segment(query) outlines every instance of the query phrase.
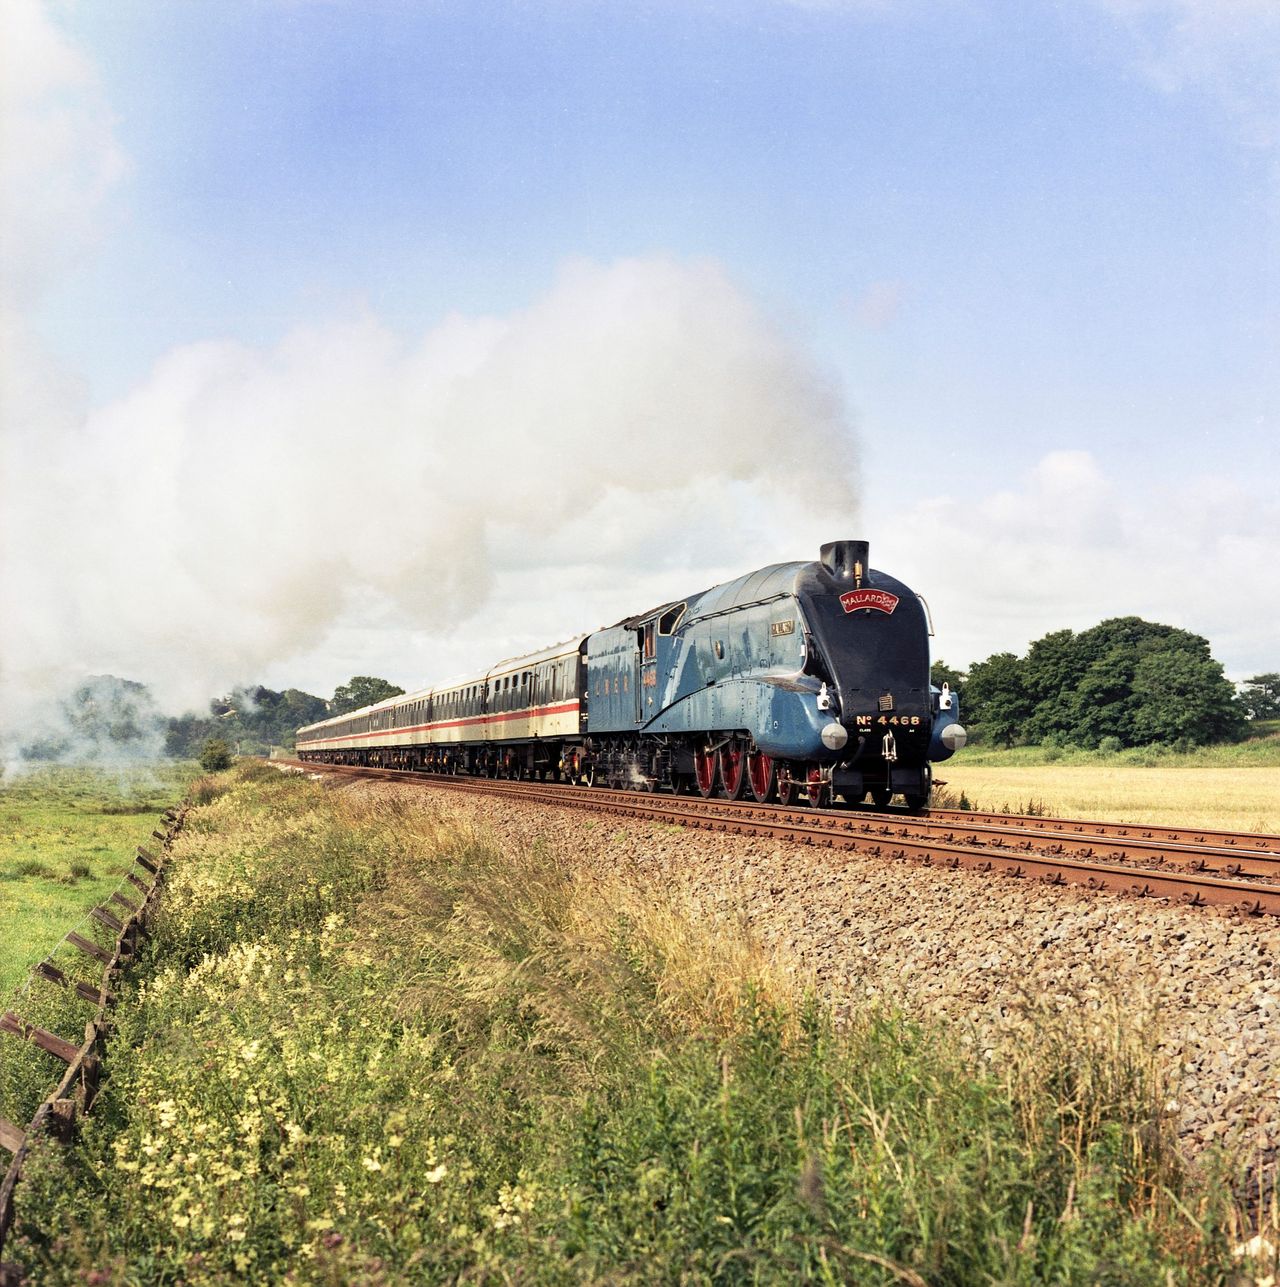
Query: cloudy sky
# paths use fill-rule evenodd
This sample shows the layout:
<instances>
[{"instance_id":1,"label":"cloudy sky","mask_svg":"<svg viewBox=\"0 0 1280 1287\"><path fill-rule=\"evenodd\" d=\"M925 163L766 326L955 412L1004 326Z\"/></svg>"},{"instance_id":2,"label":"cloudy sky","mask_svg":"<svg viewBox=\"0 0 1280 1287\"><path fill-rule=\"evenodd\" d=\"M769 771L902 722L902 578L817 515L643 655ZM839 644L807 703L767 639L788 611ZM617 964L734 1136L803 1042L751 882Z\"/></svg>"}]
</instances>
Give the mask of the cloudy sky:
<instances>
[{"instance_id":1,"label":"cloudy sky","mask_svg":"<svg viewBox=\"0 0 1280 1287\"><path fill-rule=\"evenodd\" d=\"M356 671L415 685L606 622L765 562L813 556L821 539L867 537L876 563L926 595L937 627L935 654L959 666L1056 630L1130 612L1202 632L1235 678L1280 667L1280 349L1280 9L1270 0L648 0L221 0L220 4L7 0L0 7L0 667L4 721L72 675L106 670L151 682L176 706L245 680L328 691Z\"/></svg>"}]
</instances>

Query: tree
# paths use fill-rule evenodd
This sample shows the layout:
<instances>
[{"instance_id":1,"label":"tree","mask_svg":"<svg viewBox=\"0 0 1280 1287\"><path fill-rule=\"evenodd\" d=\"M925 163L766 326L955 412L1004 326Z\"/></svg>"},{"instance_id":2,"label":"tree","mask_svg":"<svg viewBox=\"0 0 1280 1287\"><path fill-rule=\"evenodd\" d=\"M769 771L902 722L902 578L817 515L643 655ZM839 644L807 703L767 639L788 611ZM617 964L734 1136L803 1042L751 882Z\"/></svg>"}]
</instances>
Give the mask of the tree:
<instances>
[{"instance_id":1,"label":"tree","mask_svg":"<svg viewBox=\"0 0 1280 1287\"><path fill-rule=\"evenodd\" d=\"M1243 682L1241 696L1244 712L1249 720L1267 720L1280 718L1280 673L1271 672L1255 676Z\"/></svg>"},{"instance_id":2,"label":"tree","mask_svg":"<svg viewBox=\"0 0 1280 1287\"><path fill-rule=\"evenodd\" d=\"M225 770L231 767L232 759L230 748L226 741L220 738L210 738L203 745L200 756L201 767L207 772L217 772Z\"/></svg>"},{"instance_id":3,"label":"tree","mask_svg":"<svg viewBox=\"0 0 1280 1287\"><path fill-rule=\"evenodd\" d=\"M1241 727L1239 710L1219 663L1213 660L1207 640L1188 631L1131 616L1106 620L1078 635L1068 630L1054 632L1031 644L1021 670L1032 712L1024 730L1030 740L1073 742L1090 748L1114 740L1127 747L1153 741L1168 743L1191 740L1202 744L1236 737Z\"/></svg>"},{"instance_id":4,"label":"tree","mask_svg":"<svg viewBox=\"0 0 1280 1287\"><path fill-rule=\"evenodd\" d=\"M221 738L242 754L266 754L272 746L293 747L296 729L325 718L329 706L323 699L296 689L277 692L260 685L236 687L229 695L211 700L207 716L191 713L169 720L165 739L165 749L168 754L183 758L198 758L204 742L210 738Z\"/></svg>"},{"instance_id":5,"label":"tree","mask_svg":"<svg viewBox=\"0 0 1280 1287\"><path fill-rule=\"evenodd\" d=\"M1072 690L1064 694L1059 704L1062 718L1057 728L1049 731L1060 733L1065 739L1086 747L1096 747L1104 737L1115 737L1126 747L1136 744L1134 732L1135 701L1131 686L1136 660L1135 653L1123 646L1117 645L1109 648L1090 663Z\"/></svg>"},{"instance_id":6,"label":"tree","mask_svg":"<svg viewBox=\"0 0 1280 1287\"><path fill-rule=\"evenodd\" d=\"M1193 649L1172 647L1146 652L1138 661L1132 680L1134 707L1132 741L1171 743L1180 741L1205 744L1238 738L1244 731L1243 712L1232 684L1225 678L1221 664Z\"/></svg>"},{"instance_id":7,"label":"tree","mask_svg":"<svg viewBox=\"0 0 1280 1287\"><path fill-rule=\"evenodd\" d=\"M165 722L147 685L112 675L96 675L83 680L71 692L38 715L35 739L21 751L26 759L108 760L153 758L159 751L159 741Z\"/></svg>"},{"instance_id":8,"label":"tree","mask_svg":"<svg viewBox=\"0 0 1280 1287\"><path fill-rule=\"evenodd\" d=\"M337 687L332 700L329 704L329 715L338 715L362 708L404 693L405 689L393 685L384 679L368 676L354 676L348 683Z\"/></svg>"},{"instance_id":9,"label":"tree","mask_svg":"<svg viewBox=\"0 0 1280 1287\"><path fill-rule=\"evenodd\" d=\"M1031 644L1022 667L1023 679L1031 709L1025 732L1030 741L1042 741L1065 733L1063 718L1063 695L1072 691L1080 681L1088 664L1086 649L1072 630L1064 629L1049 634Z\"/></svg>"},{"instance_id":10,"label":"tree","mask_svg":"<svg viewBox=\"0 0 1280 1287\"><path fill-rule=\"evenodd\" d=\"M1010 746L1023 732L1030 709L1022 673L1022 661L1012 653L1006 652L994 655L972 666L965 681L965 701L973 723L987 737L996 742Z\"/></svg>"}]
</instances>

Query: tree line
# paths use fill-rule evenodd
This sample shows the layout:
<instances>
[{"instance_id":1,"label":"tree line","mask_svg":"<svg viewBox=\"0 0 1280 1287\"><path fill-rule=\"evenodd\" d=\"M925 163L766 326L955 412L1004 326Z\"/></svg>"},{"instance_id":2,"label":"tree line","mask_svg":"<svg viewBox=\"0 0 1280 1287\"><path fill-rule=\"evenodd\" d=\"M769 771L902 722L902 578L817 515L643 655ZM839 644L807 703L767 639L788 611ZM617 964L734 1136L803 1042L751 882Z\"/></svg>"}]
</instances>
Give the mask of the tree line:
<instances>
[{"instance_id":1,"label":"tree line","mask_svg":"<svg viewBox=\"0 0 1280 1287\"><path fill-rule=\"evenodd\" d=\"M1055 630L1032 643L1024 656L1000 651L961 673L940 660L932 667L935 684L946 682L960 695L963 718L976 740L998 745L1039 744L1113 750L1159 743L1181 749L1240 740L1265 720L1280 718L1280 674L1262 674L1247 680L1238 692L1211 653L1207 639L1187 631L1130 616L1110 619L1084 631Z\"/></svg>"},{"instance_id":2,"label":"tree line","mask_svg":"<svg viewBox=\"0 0 1280 1287\"><path fill-rule=\"evenodd\" d=\"M293 688L276 691L261 685L245 685L209 702L207 711L168 717L160 710L147 684L110 675L88 677L57 702L44 715L40 728L21 748L22 758L35 761L81 761L155 758L160 753L178 758L200 759L208 742L222 742L227 754L266 755L275 746L292 749L297 728L404 693L403 689L377 677L357 676L337 687L330 700Z\"/></svg>"},{"instance_id":3,"label":"tree line","mask_svg":"<svg viewBox=\"0 0 1280 1287\"><path fill-rule=\"evenodd\" d=\"M338 686L329 700L292 688L278 692L262 686L247 686L236 689L230 695L211 701L208 715L192 713L169 720L164 739L165 753L178 758L198 758L209 739L222 740L232 754L265 755L274 746L292 749L297 728L402 694L405 690L381 678L355 675L349 682Z\"/></svg>"}]
</instances>

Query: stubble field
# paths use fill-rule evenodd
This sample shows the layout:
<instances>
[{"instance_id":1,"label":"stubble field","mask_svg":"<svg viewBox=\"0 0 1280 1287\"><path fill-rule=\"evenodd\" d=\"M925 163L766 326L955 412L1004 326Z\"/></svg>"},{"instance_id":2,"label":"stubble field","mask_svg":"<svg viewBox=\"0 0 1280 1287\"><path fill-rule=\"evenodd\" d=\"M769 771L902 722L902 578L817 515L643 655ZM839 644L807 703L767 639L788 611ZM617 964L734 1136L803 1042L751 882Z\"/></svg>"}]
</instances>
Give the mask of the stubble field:
<instances>
[{"instance_id":1,"label":"stubble field","mask_svg":"<svg viewBox=\"0 0 1280 1287\"><path fill-rule=\"evenodd\" d=\"M965 764L963 755L939 768L950 797L958 800L962 793L971 807L978 810L1021 812L1033 811L1069 818L1253 832L1280 833L1280 767L1151 767L1128 765L1041 765Z\"/></svg>"}]
</instances>

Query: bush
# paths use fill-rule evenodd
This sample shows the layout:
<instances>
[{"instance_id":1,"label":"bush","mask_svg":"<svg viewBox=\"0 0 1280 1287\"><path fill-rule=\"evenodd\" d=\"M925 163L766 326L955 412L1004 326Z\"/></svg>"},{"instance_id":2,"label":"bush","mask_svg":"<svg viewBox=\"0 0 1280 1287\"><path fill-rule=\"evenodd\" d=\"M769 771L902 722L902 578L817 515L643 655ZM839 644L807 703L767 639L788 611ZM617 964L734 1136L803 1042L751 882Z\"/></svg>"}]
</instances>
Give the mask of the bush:
<instances>
[{"instance_id":1,"label":"bush","mask_svg":"<svg viewBox=\"0 0 1280 1287\"><path fill-rule=\"evenodd\" d=\"M232 761L232 756L230 748L224 740L219 738L213 738L205 741L201 751L200 760L201 767L208 773L223 771L231 767Z\"/></svg>"},{"instance_id":2,"label":"bush","mask_svg":"<svg viewBox=\"0 0 1280 1287\"><path fill-rule=\"evenodd\" d=\"M1113 735L1108 735L1101 738L1097 748L1100 754L1107 756L1113 755L1119 752L1122 748L1122 744L1120 739Z\"/></svg>"}]
</instances>

